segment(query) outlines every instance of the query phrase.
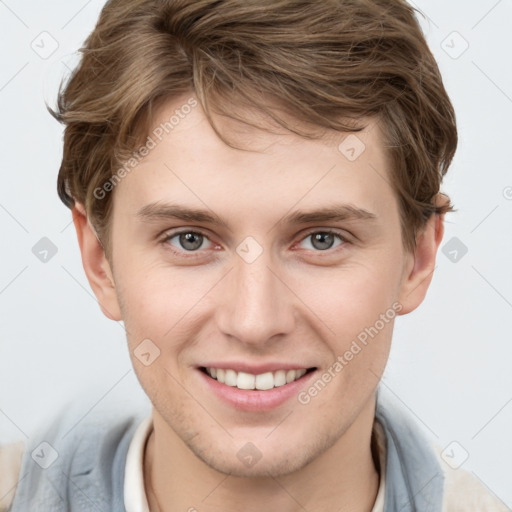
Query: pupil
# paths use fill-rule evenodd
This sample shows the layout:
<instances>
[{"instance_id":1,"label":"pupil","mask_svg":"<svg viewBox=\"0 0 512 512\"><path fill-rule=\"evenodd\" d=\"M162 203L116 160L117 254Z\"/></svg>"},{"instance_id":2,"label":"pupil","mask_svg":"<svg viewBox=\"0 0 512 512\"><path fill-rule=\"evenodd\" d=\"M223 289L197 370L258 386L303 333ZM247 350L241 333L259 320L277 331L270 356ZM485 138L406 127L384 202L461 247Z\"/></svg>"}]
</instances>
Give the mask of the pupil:
<instances>
[{"instance_id":1,"label":"pupil","mask_svg":"<svg viewBox=\"0 0 512 512\"><path fill-rule=\"evenodd\" d=\"M334 240L332 234L328 233L316 233L313 237L313 246L318 249L323 250L329 249L332 245Z\"/></svg>"},{"instance_id":2,"label":"pupil","mask_svg":"<svg viewBox=\"0 0 512 512\"><path fill-rule=\"evenodd\" d=\"M190 250L194 250L200 247L202 243L202 235L194 233L186 233L180 235L180 244L186 249Z\"/></svg>"}]
</instances>

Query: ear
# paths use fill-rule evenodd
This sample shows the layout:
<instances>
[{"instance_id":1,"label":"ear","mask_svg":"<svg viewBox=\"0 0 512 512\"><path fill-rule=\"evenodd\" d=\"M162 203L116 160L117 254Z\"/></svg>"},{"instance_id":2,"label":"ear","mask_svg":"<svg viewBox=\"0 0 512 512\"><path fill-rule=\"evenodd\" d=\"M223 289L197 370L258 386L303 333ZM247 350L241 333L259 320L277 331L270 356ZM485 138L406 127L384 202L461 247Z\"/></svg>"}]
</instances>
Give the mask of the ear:
<instances>
[{"instance_id":1,"label":"ear","mask_svg":"<svg viewBox=\"0 0 512 512\"><path fill-rule=\"evenodd\" d=\"M444 214L433 214L427 222L422 231L418 233L415 251L406 256L407 262L404 268L399 298L398 300L403 307L398 314L403 315L408 313L416 309L421 304L425 297L433 276L435 265L437 251L444 235Z\"/></svg>"},{"instance_id":2,"label":"ear","mask_svg":"<svg viewBox=\"0 0 512 512\"><path fill-rule=\"evenodd\" d=\"M83 205L77 202L72 211L73 220L77 236L82 258L83 267L91 287L97 299L103 313L109 318L116 321L123 320L118 302L113 275L102 245L99 240L95 231L88 219Z\"/></svg>"}]
</instances>

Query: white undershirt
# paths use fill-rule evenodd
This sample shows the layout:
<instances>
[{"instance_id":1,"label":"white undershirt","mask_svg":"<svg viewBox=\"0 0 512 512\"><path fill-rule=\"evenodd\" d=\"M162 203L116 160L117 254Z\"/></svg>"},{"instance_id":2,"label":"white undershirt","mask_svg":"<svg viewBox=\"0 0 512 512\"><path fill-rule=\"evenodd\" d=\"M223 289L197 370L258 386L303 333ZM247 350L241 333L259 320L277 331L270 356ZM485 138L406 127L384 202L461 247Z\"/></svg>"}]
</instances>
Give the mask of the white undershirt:
<instances>
[{"instance_id":1,"label":"white undershirt","mask_svg":"<svg viewBox=\"0 0 512 512\"><path fill-rule=\"evenodd\" d=\"M143 420L136 430L129 446L125 469L124 492L124 500L126 512L149 512L149 508L144 486L143 467L144 448L148 437L153 428L152 416L149 416Z\"/></svg>"},{"instance_id":2,"label":"white undershirt","mask_svg":"<svg viewBox=\"0 0 512 512\"><path fill-rule=\"evenodd\" d=\"M126 512L150 512L144 486L143 467L144 448L148 437L153 428L152 417L150 416L143 420L136 430L129 447L125 468L124 497ZM376 437L380 463L380 480L378 492L372 512L384 512L385 479L385 462L386 458L384 433L380 424L374 422L374 432Z\"/></svg>"}]
</instances>

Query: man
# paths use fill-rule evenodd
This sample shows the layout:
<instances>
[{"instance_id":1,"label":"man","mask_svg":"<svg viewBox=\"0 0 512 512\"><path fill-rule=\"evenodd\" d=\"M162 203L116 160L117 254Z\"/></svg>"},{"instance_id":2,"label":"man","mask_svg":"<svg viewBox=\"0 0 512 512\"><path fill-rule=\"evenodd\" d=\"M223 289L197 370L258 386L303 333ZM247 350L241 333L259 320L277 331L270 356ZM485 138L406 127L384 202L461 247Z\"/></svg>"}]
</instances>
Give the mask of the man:
<instances>
[{"instance_id":1,"label":"man","mask_svg":"<svg viewBox=\"0 0 512 512\"><path fill-rule=\"evenodd\" d=\"M42 440L59 456L48 468L34 464L31 447L25 449L12 510L196 511L496 511L507 509L462 469L452 474L409 417L377 389L388 358L395 318L419 307L431 281L445 213L453 209L439 187L455 152L457 137L454 112L412 9L402 0L265 1L109 0L83 49L83 60L60 95L56 117L66 125L63 159L58 182L59 197L71 208L86 274L105 316L124 323L134 369L153 406L151 418L134 416L86 418L67 436L74 419L65 415L33 441L37 447Z\"/></svg>"}]
</instances>

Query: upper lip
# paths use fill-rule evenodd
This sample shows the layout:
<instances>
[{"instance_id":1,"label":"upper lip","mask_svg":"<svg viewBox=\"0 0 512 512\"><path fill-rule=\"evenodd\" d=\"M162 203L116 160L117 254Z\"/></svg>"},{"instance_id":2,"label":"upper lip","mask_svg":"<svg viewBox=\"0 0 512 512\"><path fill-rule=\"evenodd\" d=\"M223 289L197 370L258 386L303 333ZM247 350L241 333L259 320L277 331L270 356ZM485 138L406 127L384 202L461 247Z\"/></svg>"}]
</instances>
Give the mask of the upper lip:
<instances>
[{"instance_id":1,"label":"upper lip","mask_svg":"<svg viewBox=\"0 0 512 512\"><path fill-rule=\"evenodd\" d=\"M253 364L241 362L213 362L209 363L206 363L200 366L205 368L230 369L238 372L242 372L257 375L269 372L274 372L280 370L291 370L315 368L315 366L298 363L288 363L273 362L258 364Z\"/></svg>"}]
</instances>

